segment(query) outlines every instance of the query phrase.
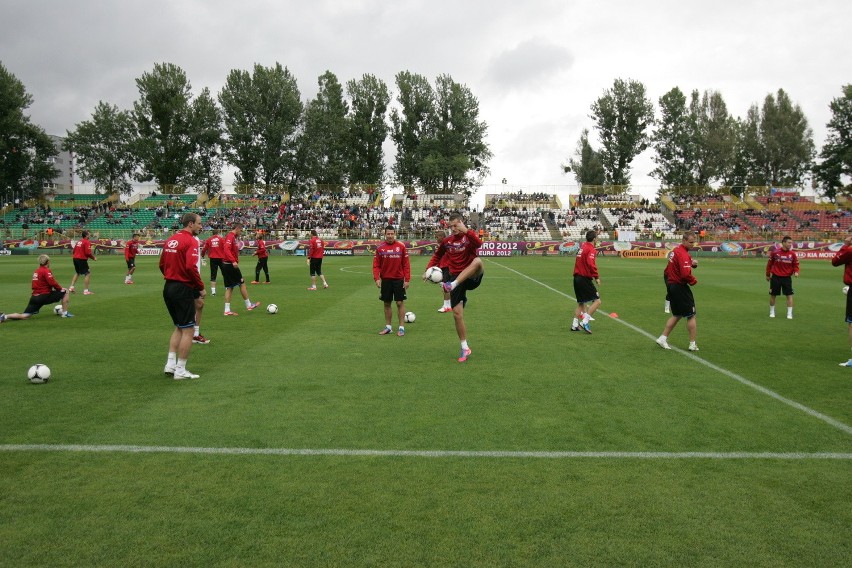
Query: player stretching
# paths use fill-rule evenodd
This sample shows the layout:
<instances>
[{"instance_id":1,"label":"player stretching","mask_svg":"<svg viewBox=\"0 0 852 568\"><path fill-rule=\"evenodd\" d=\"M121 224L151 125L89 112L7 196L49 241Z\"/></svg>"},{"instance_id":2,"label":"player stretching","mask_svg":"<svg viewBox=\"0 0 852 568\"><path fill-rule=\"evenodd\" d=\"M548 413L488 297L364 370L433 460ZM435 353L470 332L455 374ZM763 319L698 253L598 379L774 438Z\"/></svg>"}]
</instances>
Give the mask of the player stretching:
<instances>
[{"instance_id":1,"label":"player stretching","mask_svg":"<svg viewBox=\"0 0 852 568\"><path fill-rule=\"evenodd\" d=\"M775 318L775 310L776 296L782 293L786 296L787 310L787 319L793 319L793 296L792 277L799 277L799 262L796 254L792 249L792 240L789 235L782 238L781 248L771 251L766 268L766 279L770 284L770 311L769 318Z\"/></svg>"},{"instance_id":2,"label":"player stretching","mask_svg":"<svg viewBox=\"0 0 852 568\"><path fill-rule=\"evenodd\" d=\"M671 303L671 316L665 325L663 333L655 342L665 349L671 349L667 342L668 337L677 323L683 318L687 318L687 327L689 338L689 351L699 351L696 341L697 328L695 303L691 287L699 283L691 272L695 265L689 253L691 249L695 247L696 237L694 232L688 231L683 234L682 243L673 250L665 272L668 284L668 293Z\"/></svg>"},{"instance_id":3,"label":"player stretching","mask_svg":"<svg viewBox=\"0 0 852 568\"><path fill-rule=\"evenodd\" d=\"M134 284L132 277L136 267L135 263L135 259L138 253L139 238L140 234L133 234L132 239L126 242L125 247L125 258L128 270L127 275L126 273L124 284Z\"/></svg>"},{"instance_id":4,"label":"player stretching","mask_svg":"<svg viewBox=\"0 0 852 568\"><path fill-rule=\"evenodd\" d=\"M481 283L484 276L484 266L476 251L483 243L474 230L467 228L460 214L454 213L449 218L450 235L442 240L426 267L442 266L444 257L450 272L449 278L442 284L443 290L450 293L450 302L454 317L455 326L461 346L458 362L465 362L472 353L468 343L464 315L464 309L467 299L466 292L476 289Z\"/></svg>"},{"instance_id":5,"label":"player stretching","mask_svg":"<svg viewBox=\"0 0 852 568\"><path fill-rule=\"evenodd\" d=\"M88 264L88 259L97 260L92 251L91 244L88 238L90 231L84 230L81 235L81 239L74 245L72 260L75 268L75 272L72 278L71 284L68 289L69 292L75 293L75 284L79 276L84 276L84 295L90 295L93 293L89 290L90 282L90 270Z\"/></svg>"},{"instance_id":6,"label":"player stretching","mask_svg":"<svg viewBox=\"0 0 852 568\"><path fill-rule=\"evenodd\" d=\"M45 305L61 301L61 310L59 314L65 318L75 317L68 312L69 292L56 281L50 270L50 256L43 254L38 257L39 266L33 274L31 282L32 294L28 304L23 313L16 313L4 314L0 311L0 324L7 320L25 320L39 313L40 309Z\"/></svg>"},{"instance_id":7,"label":"player stretching","mask_svg":"<svg viewBox=\"0 0 852 568\"><path fill-rule=\"evenodd\" d=\"M598 292L595 285L601 285L596 264L596 253L595 240L597 235L595 231L591 230L586 233L586 242L582 243L576 257L573 275L573 283L577 304L571 330L576 331L583 329L586 333L591 334L590 323L592 314L597 310L601 302Z\"/></svg>"}]
</instances>

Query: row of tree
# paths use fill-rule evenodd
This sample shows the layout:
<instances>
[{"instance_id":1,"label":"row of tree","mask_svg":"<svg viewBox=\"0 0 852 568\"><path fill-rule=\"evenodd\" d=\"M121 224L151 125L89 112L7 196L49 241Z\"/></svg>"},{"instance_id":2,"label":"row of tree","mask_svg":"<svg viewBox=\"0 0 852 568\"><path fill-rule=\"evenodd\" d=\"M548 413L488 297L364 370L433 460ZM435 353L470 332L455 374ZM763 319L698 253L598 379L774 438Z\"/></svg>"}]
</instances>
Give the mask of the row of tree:
<instances>
[{"instance_id":1,"label":"row of tree","mask_svg":"<svg viewBox=\"0 0 852 568\"><path fill-rule=\"evenodd\" d=\"M662 188L689 187L711 187L714 183L734 188L749 186L800 187L810 175L825 195L834 199L839 192L849 193L849 177L852 172L852 85L843 86L843 96L831 101L832 118L827 125L829 134L817 161L812 131L800 106L794 105L784 90L765 96L762 106L752 105L743 120L731 115L721 94L716 91L692 92L689 99L677 86L659 98L659 117L655 120L653 102L647 97L644 85L636 81L619 79L592 104L590 117L594 121L601 147L598 151L590 144L588 128L582 132L575 153L563 168L573 173L578 184L597 186L625 186L630 184L630 166L636 155L651 147L656 168L650 174L660 181Z\"/></svg>"},{"instance_id":2,"label":"row of tree","mask_svg":"<svg viewBox=\"0 0 852 568\"><path fill-rule=\"evenodd\" d=\"M392 109L388 126L389 89L381 79L368 74L343 86L330 70L319 77L317 96L303 104L295 76L279 64L267 68L257 64L252 71L232 70L215 100L207 87L194 97L185 72L174 64L159 64L136 81L140 96L131 110L119 110L115 105L99 102L90 120L80 123L67 137L65 146L76 154L79 175L108 191L129 191L132 181L153 181L162 186L179 186L210 193L221 191L223 164L233 166L238 186L306 191L318 184L338 188L351 184L379 185L391 179L396 183L446 192L471 190L484 174L484 167L491 155L485 140L487 125L479 119L479 103L467 87L442 74L433 87L423 76L403 71L397 75L398 108ZM385 174L383 145L389 134L397 147L392 179Z\"/></svg>"}]
</instances>

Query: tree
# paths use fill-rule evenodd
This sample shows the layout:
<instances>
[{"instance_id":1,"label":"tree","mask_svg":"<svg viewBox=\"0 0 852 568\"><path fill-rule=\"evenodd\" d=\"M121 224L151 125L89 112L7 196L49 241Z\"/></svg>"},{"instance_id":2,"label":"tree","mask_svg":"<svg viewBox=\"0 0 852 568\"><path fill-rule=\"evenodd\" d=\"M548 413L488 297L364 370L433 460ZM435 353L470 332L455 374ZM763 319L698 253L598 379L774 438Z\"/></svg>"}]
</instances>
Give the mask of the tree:
<instances>
[{"instance_id":1,"label":"tree","mask_svg":"<svg viewBox=\"0 0 852 568\"><path fill-rule=\"evenodd\" d=\"M568 166L563 166L563 170L567 173L572 172L578 185L582 186L586 185L597 186L605 185L605 175L599 152L594 149L589 142L589 129L584 129L581 134L575 153L576 158L569 158Z\"/></svg>"},{"instance_id":2,"label":"tree","mask_svg":"<svg viewBox=\"0 0 852 568\"><path fill-rule=\"evenodd\" d=\"M434 113L434 93L425 76L404 71L397 74L396 81L398 92L397 98L400 108L394 108L391 113L392 137L396 147L396 159L392 169L396 182L406 187L412 187L420 180L420 165L422 161L421 142L429 137L429 119Z\"/></svg>"},{"instance_id":3,"label":"tree","mask_svg":"<svg viewBox=\"0 0 852 568\"><path fill-rule=\"evenodd\" d=\"M23 113L33 102L32 96L26 90L23 84L0 63L0 192L8 192L25 198L42 196L44 184L51 181L58 175L58 171L49 163L49 159L57 154L55 146L43 129L31 123L30 117Z\"/></svg>"},{"instance_id":4,"label":"tree","mask_svg":"<svg viewBox=\"0 0 852 568\"><path fill-rule=\"evenodd\" d=\"M828 131L827 139L820 153L821 162L813 169L823 194L833 200L841 193L850 195L849 186L843 184L844 177L847 185L852 174L852 84L842 86L843 96L833 99L829 105L832 115L826 126Z\"/></svg>"},{"instance_id":5,"label":"tree","mask_svg":"<svg viewBox=\"0 0 852 568\"><path fill-rule=\"evenodd\" d=\"M606 90L603 95L593 103L591 118L595 120L602 146L601 154L607 183L615 185L628 185L630 178L630 165L635 157L649 146L647 128L653 123L653 104L646 96L645 86L638 81L616 79L612 89Z\"/></svg>"},{"instance_id":6,"label":"tree","mask_svg":"<svg viewBox=\"0 0 852 568\"><path fill-rule=\"evenodd\" d=\"M436 80L433 112L428 121L427 136L421 143L420 183L423 187L438 188L444 193L464 192L469 195L487 174L487 163L492 155L485 141L487 124L479 120L479 103L467 86L457 83L448 75L441 75Z\"/></svg>"},{"instance_id":7,"label":"tree","mask_svg":"<svg viewBox=\"0 0 852 568\"><path fill-rule=\"evenodd\" d=\"M686 108L686 97L680 89L675 87L661 97L659 101L661 116L651 137L651 141L656 154L653 159L657 166L650 175L659 180L664 187L669 188L695 185L694 174L696 147L694 136L696 128L692 117Z\"/></svg>"},{"instance_id":8,"label":"tree","mask_svg":"<svg viewBox=\"0 0 852 568\"><path fill-rule=\"evenodd\" d=\"M349 164L349 179L351 183L368 184L382 184L384 177L384 161L383 144L387 137L389 129L385 119L390 99L388 88L384 82L372 75L364 74L360 80L347 82L347 93L350 99L349 136L350 145Z\"/></svg>"},{"instance_id":9,"label":"tree","mask_svg":"<svg viewBox=\"0 0 852 568\"><path fill-rule=\"evenodd\" d=\"M695 185L708 186L713 182L721 180L730 166L733 157L735 140L734 121L728 112L722 95L716 91L705 91L700 97L697 90L692 92L689 114L694 130L693 138L694 150L694 163L693 176Z\"/></svg>"},{"instance_id":10,"label":"tree","mask_svg":"<svg viewBox=\"0 0 852 568\"><path fill-rule=\"evenodd\" d=\"M336 76L327 70L318 80L319 89L316 97L305 106L304 129L299 142L299 169L304 172L304 178L317 184L340 188L347 180L349 147L347 115L349 111L347 103L343 100L343 89Z\"/></svg>"},{"instance_id":11,"label":"tree","mask_svg":"<svg viewBox=\"0 0 852 568\"><path fill-rule=\"evenodd\" d=\"M223 111L226 137L225 148L226 160L237 168L236 181L241 184L264 183L268 190L278 191L273 187L297 181L296 147L303 106L295 77L277 62L274 67L267 68L256 64L251 75L246 71L232 70L227 77L225 85L218 96Z\"/></svg>"},{"instance_id":12,"label":"tree","mask_svg":"<svg viewBox=\"0 0 852 568\"><path fill-rule=\"evenodd\" d=\"M800 106L793 105L789 97L783 89L779 89L775 98L770 94L766 97L763 104L759 131L765 160L762 165L767 184L776 187L800 186L806 174L810 171L814 153L813 133Z\"/></svg>"},{"instance_id":13,"label":"tree","mask_svg":"<svg viewBox=\"0 0 852 568\"><path fill-rule=\"evenodd\" d=\"M191 163L184 182L187 186L196 188L210 196L220 193L222 188L222 170L223 166L222 147L223 140L221 111L212 97L209 89L205 87L196 99L192 100L190 116L190 137L193 143L193 150Z\"/></svg>"},{"instance_id":14,"label":"tree","mask_svg":"<svg viewBox=\"0 0 852 568\"><path fill-rule=\"evenodd\" d=\"M139 100L134 103L134 117L138 133L136 148L141 164L140 181L155 180L161 188L178 185L188 174L194 149L190 131L191 115L190 105L191 86L184 71L172 63L155 64L153 71L144 73L136 82L140 95Z\"/></svg>"},{"instance_id":15,"label":"tree","mask_svg":"<svg viewBox=\"0 0 852 568\"><path fill-rule=\"evenodd\" d=\"M100 101L92 114L91 120L78 123L73 132L69 131L65 140L65 148L76 155L76 169L81 179L93 182L97 189L111 193L115 192L129 194L132 188L131 182L138 167L138 160L135 153L136 139L136 129L132 112L120 110L117 106Z\"/></svg>"}]
</instances>

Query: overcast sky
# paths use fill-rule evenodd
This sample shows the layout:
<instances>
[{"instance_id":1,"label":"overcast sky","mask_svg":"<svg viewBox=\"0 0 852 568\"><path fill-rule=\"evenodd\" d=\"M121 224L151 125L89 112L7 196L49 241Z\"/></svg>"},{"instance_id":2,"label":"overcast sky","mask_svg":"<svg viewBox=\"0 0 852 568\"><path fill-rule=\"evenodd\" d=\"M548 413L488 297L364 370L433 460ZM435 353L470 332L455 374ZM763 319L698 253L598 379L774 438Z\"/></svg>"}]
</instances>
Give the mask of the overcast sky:
<instances>
[{"instance_id":1,"label":"overcast sky","mask_svg":"<svg viewBox=\"0 0 852 568\"><path fill-rule=\"evenodd\" d=\"M493 152L489 185L506 178L512 188L574 185L573 176L562 174L560 167L574 151L582 129L590 128L596 146L589 107L618 77L644 83L653 102L676 85L688 95L693 90L720 90L733 116L744 116L749 106L782 87L803 110L813 130L817 150L824 143L830 103L852 79L852 50L849 46L852 3L847 0L714 1L500 0L315 0L300 2L289 0L150 0L141 2L4 0L0 20L0 60L24 85L35 101L29 110L31 119L51 134L63 135L89 117L100 99L128 110L138 97L135 80L159 62L175 63L187 73L195 94L205 87L218 94L229 71L280 62L296 76L304 100L315 95L318 76L330 69L342 83L369 73L381 77L394 92L394 76L405 69L433 80L442 73L468 86L480 102L481 119L489 125L487 140ZM632 182L645 195L654 195L658 184L648 174L654 166L647 151L633 162Z\"/></svg>"}]
</instances>

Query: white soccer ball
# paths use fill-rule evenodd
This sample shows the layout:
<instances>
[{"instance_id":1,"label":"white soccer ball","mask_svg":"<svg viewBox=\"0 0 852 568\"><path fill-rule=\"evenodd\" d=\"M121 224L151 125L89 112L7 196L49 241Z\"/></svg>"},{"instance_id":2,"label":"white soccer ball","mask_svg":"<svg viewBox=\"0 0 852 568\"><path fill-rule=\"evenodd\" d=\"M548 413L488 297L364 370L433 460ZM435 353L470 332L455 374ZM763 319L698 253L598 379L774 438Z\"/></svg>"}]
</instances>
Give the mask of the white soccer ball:
<instances>
[{"instance_id":1,"label":"white soccer ball","mask_svg":"<svg viewBox=\"0 0 852 568\"><path fill-rule=\"evenodd\" d=\"M442 269L436 266L433 266L426 270L424 275L426 279L434 283L441 283L443 280L443 273Z\"/></svg>"},{"instance_id":2,"label":"white soccer ball","mask_svg":"<svg viewBox=\"0 0 852 568\"><path fill-rule=\"evenodd\" d=\"M50 369L45 364L34 364L28 371L28 378L31 383L36 384L42 384L48 382L51 375Z\"/></svg>"},{"instance_id":3,"label":"white soccer ball","mask_svg":"<svg viewBox=\"0 0 852 568\"><path fill-rule=\"evenodd\" d=\"M62 306L61 304L54 306L53 310L56 315L61 315L63 310Z\"/></svg>"},{"instance_id":4,"label":"white soccer ball","mask_svg":"<svg viewBox=\"0 0 852 568\"><path fill-rule=\"evenodd\" d=\"M277 305L273 303L274 304L269 304L266 309L267 313L272 314L277 314L279 310Z\"/></svg>"},{"instance_id":5,"label":"white soccer ball","mask_svg":"<svg viewBox=\"0 0 852 568\"><path fill-rule=\"evenodd\" d=\"M842 290L844 295L848 294L849 288L851 288L847 285L842 288Z\"/></svg>"},{"instance_id":6,"label":"white soccer ball","mask_svg":"<svg viewBox=\"0 0 852 568\"><path fill-rule=\"evenodd\" d=\"M415 321L416 317L414 313L412 312L406 312L404 315L404 321L407 323L412 323Z\"/></svg>"}]
</instances>

